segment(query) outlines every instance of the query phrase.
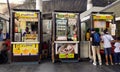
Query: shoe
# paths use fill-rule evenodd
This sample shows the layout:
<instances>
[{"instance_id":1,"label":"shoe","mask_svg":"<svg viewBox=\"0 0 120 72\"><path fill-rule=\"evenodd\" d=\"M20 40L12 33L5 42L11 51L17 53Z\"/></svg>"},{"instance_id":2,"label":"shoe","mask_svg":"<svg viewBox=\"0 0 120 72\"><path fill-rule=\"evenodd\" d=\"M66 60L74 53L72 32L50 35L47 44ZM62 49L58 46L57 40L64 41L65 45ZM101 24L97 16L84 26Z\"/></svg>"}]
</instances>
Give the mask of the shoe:
<instances>
[{"instance_id":1,"label":"shoe","mask_svg":"<svg viewBox=\"0 0 120 72\"><path fill-rule=\"evenodd\" d=\"M96 66L96 63L93 63L94 66Z\"/></svg>"},{"instance_id":2,"label":"shoe","mask_svg":"<svg viewBox=\"0 0 120 72\"><path fill-rule=\"evenodd\" d=\"M106 65L109 65L107 62Z\"/></svg>"},{"instance_id":3,"label":"shoe","mask_svg":"<svg viewBox=\"0 0 120 72\"><path fill-rule=\"evenodd\" d=\"M120 63L119 64L120 66Z\"/></svg>"},{"instance_id":4,"label":"shoe","mask_svg":"<svg viewBox=\"0 0 120 72\"><path fill-rule=\"evenodd\" d=\"M112 62L111 65L114 65Z\"/></svg>"},{"instance_id":5,"label":"shoe","mask_svg":"<svg viewBox=\"0 0 120 72\"><path fill-rule=\"evenodd\" d=\"M118 63L115 63L116 66Z\"/></svg>"},{"instance_id":6,"label":"shoe","mask_svg":"<svg viewBox=\"0 0 120 72\"><path fill-rule=\"evenodd\" d=\"M102 63L99 63L99 65L102 65Z\"/></svg>"}]
</instances>

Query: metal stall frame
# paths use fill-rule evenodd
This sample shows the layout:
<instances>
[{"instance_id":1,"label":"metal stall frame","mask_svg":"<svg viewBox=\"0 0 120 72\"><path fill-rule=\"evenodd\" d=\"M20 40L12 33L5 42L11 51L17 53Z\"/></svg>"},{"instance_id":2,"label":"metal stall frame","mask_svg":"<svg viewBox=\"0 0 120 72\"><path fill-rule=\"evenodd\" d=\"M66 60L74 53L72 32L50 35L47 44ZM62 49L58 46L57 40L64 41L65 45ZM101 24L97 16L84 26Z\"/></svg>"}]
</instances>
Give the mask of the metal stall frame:
<instances>
[{"instance_id":1,"label":"metal stall frame","mask_svg":"<svg viewBox=\"0 0 120 72\"><path fill-rule=\"evenodd\" d=\"M52 28L52 62L55 63L56 61L67 62L78 62L80 59L80 42L81 38L80 40L81 36L80 33L81 35L80 31L81 33L80 28L81 28L80 25L81 27L80 22L80 14L77 12L71 12L67 11L69 12L65 11L60 12L62 11L56 11L52 13L53 19L52 18L53 23ZM77 19L77 29L78 27L77 32L78 37L77 35L78 40L76 41L57 41L56 38L56 14L58 13L71 13L75 14L73 13L77 14L78 18ZM67 59L63 59L57 58L59 57L55 54L55 50L57 49L55 49L56 45L56 43L74 43L78 44L78 54L75 55L76 57L72 59L67 58L69 59L65 58Z\"/></svg>"},{"instance_id":2,"label":"metal stall frame","mask_svg":"<svg viewBox=\"0 0 120 72\"><path fill-rule=\"evenodd\" d=\"M11 62L36 62L40 63L41 59L41 52L42 48L41 50L42 46L42 39L43 41L42 34L42 27L41 16L41 12L38 10L33 10L19 9L13 9L11 12L11 16L10 23L11 21L10 26L10 34L11 48ZM16 12L34 12L38 14L38 31L37 29L38 33L38 42L13 42L14 34L14 13ZM34 45L34 43L38 44L38 54L36 55L29 55L27 56L28 55L24 56L20 55L22 56L14 56L13 53L13 44L26 44L24 43L30 44L28 43L33 43Z\"/></svg>"}]
</instances>

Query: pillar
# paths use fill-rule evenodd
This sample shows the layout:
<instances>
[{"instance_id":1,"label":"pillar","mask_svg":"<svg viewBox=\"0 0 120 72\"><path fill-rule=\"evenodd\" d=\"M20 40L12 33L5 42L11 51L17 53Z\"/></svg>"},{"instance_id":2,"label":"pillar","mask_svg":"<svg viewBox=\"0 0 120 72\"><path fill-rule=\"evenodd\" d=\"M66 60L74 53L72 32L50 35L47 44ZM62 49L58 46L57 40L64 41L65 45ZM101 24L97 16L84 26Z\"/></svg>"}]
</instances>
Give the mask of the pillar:
<instances>
[{"instance_id":1,"label":"pillar","mask_svg":"<svg viewBox=\"0 0 120 72\"><path fill-rule=\"evenodd\" d=\"M91 9L93 7L92 0L87 0L87 10Z\"/></svg>"},{"instance_id":2,"label":"pillar","mask_svg":"<svg viewBox=\"0 0 120 72\"><path fill-rule=\"evenodd\" d=\"M42 0L36 0L36 10L40 10L42 13Z\"/></svg>"}]
</instances>

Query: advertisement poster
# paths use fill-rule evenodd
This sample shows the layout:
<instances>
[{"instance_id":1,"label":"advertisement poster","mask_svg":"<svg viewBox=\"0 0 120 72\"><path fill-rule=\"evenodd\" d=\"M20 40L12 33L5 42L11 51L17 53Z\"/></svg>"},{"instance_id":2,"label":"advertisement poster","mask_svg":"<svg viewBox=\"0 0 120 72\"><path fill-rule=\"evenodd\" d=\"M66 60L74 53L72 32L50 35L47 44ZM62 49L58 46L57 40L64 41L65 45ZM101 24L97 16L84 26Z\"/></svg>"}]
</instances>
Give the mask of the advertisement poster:
<instances>
[{"instance_id":1,"label":"advertisement poster","mask_svg":"<svg viewBox=\"0 0 120 72\"><path fill-rule=\"evenodd\" d=\"M60 55L59 56L59 58L74 58L74 55L77 54L78 54L78 50L77 47L78 49L77 45L78 47L77 43L56 43L56 54Z\"/></svg>"},{"instance_id":2,"label":"advertisement poster","mask_svg":"<svg viewBox=\"0 0 120 72\"><path fill-rule=\"evenodd\" d=\"M14 56L19 55L37 55L38 53L38 44L13 44L13 54Z\"/></svg>"}]
</instances>

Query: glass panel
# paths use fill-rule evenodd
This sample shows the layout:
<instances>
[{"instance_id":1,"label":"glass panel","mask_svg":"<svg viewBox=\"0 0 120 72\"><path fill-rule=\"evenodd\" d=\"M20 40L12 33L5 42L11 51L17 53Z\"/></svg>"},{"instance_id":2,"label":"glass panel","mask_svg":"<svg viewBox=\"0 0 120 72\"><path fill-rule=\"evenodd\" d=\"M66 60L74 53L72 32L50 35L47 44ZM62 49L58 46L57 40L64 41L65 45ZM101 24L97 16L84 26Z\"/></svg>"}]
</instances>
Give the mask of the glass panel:
<instances>
[{"instance_id":1,"label":"glass panel","mask_svg":"<svg viewBox=\"0 0 120 72\"><path fill-rule=\"evenodd\" d=\"M69 40L76 41L77 39L77 30L78 32L77 27L78 29L77 24L77 15L75 14L69 14L70 16L68 17L68 25L67 30L68 28L68 37L67 35L68 39ZM72 17L70 17L72 15L74 16Z\"/></svg>"},{"instance_id":2,"label":"glass panel","mask_svg":"<svg viewBox=\"0 0 120 72\"><path fill-rule=\"evenodd\" d=\"M57 36L56 40L63 40L74 41L78 40L77 37L77 30L78 32L77 27L77 19L78 21L77 17L78 18L77 14L71 13L59 13L57 14L56 15L56 30L57 28L56 33L56 38Z\"/></svg>"},{"instance_id":3,"label":"glass panel","mask_svg":"<svg viewBox=\"0 0 120 72\"><path fill-rule=\"evenodd\" d=\"M14 17L14 41L17 42L22 42L20 41L25 42L34 42L38 41L38 13L34 12L15 12Z\"/></svg>"},{"instance_id":4,"label":"glass panel","mask_svg":"<svg viewBox=\"0 0 120 72\"><path fill-rule=\"evenodd\" d=\"M65 19L58 19L57 18L56 23L57 29L56 27L57 31L56 32L57 40L67 40L67 36L66 38L67 32L67 20Z\"/></svg>"}]
</instances>

